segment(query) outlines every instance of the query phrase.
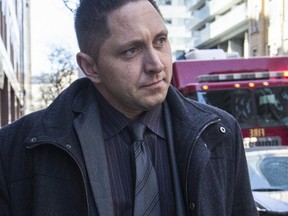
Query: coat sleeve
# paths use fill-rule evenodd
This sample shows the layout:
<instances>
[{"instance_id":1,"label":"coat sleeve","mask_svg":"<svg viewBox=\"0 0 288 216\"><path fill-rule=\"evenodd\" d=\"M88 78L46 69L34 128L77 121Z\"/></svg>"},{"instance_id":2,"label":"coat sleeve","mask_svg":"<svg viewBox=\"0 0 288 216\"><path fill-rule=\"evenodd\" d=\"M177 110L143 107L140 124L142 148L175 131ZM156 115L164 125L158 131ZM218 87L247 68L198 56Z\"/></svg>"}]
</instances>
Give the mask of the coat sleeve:
<instances>
[{"instance_id":1,"label":"coat sleeve","mask_svg":"<svg viewBox=\"0 0 288 216\"><path fill-rule=\"evenodd\" d=\"M236 146L235 151L235 172L234 193L235 195L233 199L233 203L232 210L233 214L231 215L237 215L254 216L258 215L253 197L250 183L248 170L244 147L243 142L241 131L241 130L238 124L236 124L235 142Z\"/></svg>"}]
</instances>

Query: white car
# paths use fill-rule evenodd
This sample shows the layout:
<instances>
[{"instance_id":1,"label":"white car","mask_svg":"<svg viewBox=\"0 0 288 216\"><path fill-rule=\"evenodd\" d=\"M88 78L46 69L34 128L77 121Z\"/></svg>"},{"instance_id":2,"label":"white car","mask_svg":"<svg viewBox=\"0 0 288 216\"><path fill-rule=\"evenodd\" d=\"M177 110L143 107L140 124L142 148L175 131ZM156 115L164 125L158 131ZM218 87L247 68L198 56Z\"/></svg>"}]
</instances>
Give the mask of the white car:
<instances>
[{"instance_id":1,"label":"white car","mask_svg":"<svg viewBox=\"0 0 288 216\"><path fill-rule=\"evenodd\" d=\"M253 194L256 205L260 216L288 215L288 147L280 146L282 147L254 147L246 149L246 154L248 165L250 180Z\"/></svg>"}]
</instances>

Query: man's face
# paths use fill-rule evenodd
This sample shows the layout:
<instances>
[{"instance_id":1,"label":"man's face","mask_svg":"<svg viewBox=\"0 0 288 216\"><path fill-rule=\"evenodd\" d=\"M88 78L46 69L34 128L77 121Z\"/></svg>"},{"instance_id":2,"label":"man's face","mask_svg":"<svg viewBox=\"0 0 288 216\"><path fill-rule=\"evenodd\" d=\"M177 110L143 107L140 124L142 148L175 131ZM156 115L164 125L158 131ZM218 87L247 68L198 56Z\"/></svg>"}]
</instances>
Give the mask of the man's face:
<instances>
[{"instance_id":1,"label":"man's face","mask_svg":"<svg viewBox=\"0 0 288 216\"><path fill-rule=\"evenodd\" d=\"M166 96L172 74L172 57L170 45L168 39L168 32L163 20L154 7L147 1L138 1L129 3L122 7L114 11L108 15L108 25L111 33L110 37L106 39L100 48L96 66L98 74L98 80L95 85L109 103L129 118L134 118L144 111L148 110L163 102Z\"/></svg>"}]
</instances>

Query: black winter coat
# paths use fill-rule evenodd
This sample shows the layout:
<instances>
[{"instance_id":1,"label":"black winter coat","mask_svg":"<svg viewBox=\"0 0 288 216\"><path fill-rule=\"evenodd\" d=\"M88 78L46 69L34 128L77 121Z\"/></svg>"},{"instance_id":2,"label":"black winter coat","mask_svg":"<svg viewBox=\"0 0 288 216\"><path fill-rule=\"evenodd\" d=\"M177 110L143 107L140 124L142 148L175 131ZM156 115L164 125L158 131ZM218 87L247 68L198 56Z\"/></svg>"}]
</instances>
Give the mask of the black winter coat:
<instances>
[{"instance_id":1,"label":"black winter coat","mask_svg":"<svg viewBox=\"0 0 288 216\"><path fill-rule=\"evenodd\" d=\"M0 216L72 216L113 215L113 210L105 159L106 155L103 146L99 116L97 116L97 101L90 95L94 87L88 79L84 78L75 82L58 97L47 109L30 114L6 126L0 130ZM167 137L172 143L169 147L171 163L173 174L176 179L174 183L178 183L180 190L176 198L185 209L186 215L209 216L253 216L257 214L250 187L244 150L242 143L241 132L235 119L224 111L186 99L171 86L165 104L166 110L171 110L165 113ZM87 122L95 124L93 131L85 126ZM86 170L93 170L92 175L88 175ZM82 151L89 155L85 159ZM88 113L93 109L93 117Z\"/></svg>"}]
</instances>

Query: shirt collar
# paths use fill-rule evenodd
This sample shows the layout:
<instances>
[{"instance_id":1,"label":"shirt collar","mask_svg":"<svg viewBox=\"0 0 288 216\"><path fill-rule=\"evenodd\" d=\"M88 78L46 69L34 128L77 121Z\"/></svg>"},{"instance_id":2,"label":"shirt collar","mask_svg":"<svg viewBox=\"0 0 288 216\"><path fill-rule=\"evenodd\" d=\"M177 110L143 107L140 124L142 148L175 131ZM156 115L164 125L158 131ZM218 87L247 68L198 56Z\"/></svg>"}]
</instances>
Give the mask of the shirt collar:
<instances>
[{"instance_id":1,"label":"shirt collar","mask_svg":"<svg viewBox=\"0 0 288 216\"><path fill-rule=\"evenodd\" d=\"M99 105L101 118L101 122L103 129L104 140L114 136L124 129L128 124L131 120L126 117L107 102L103 96L96 90L96 94L99 101ZM162 105L158 105L153 109L142 114L138 121L146 125L146 127L159 136L163 138L165 138L164 126L163 120L162 109Z\"/></svg>"},{"instance_id":2,"label":"shirt collar","mask_svg":"<svg viewBox=\"0 0 288 216\"><path fill-rule=\"evenodd\" d=\"M159 136L163 138L165 138L164 125L163 120L162 109L162 105L158 105L153 109L144 113L139 119L140 122L146 125L146 127Z\"/></svg>"},{"instance_id":3,"label":"shirt collar","mask_svg":"<svg viewBox=\"0 0 288 216\"><path fill-rule=\"evenodd\" d=\"M107 102L105 98L96 90L96 93L98 101L101 119L101 122L103 130L104 139L110 138L111 137L117 134L123 129L126 127L130 120L126 117Z\"/></svg>"}]
</instances>

